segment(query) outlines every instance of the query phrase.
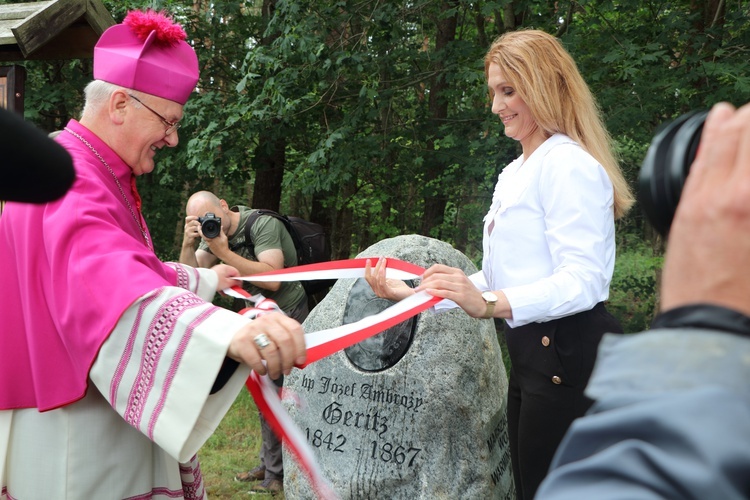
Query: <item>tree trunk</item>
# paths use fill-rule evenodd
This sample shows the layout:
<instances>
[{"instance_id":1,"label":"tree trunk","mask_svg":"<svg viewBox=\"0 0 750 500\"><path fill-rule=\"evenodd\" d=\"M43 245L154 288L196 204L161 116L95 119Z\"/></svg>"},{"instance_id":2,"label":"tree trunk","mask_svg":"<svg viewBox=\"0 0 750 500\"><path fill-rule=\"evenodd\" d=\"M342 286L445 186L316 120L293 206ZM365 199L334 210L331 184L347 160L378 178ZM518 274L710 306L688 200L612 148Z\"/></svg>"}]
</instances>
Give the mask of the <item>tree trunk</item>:
<instances>
[{"instance_id":1,"label":"tree trunk","mask_svg":"<svg viewBox=\"0 0 750 500\"><path fill-rule=\"evenodd\" d=\"M259 144L255 151L253 162L255 173L255 178L252 201L253 208L264 208L279 211L281 192L285 166L285 158L286 141L283 134L276 127L269 130L261 136ZM273 16L277 0L264 0L262 10L263 25L267 27ZM271 45L280 34L273 32L262 38L260 44L266 46Z\"/></svg>"},{"instance_id":2,"label":"tree trunk","mask_svg":"<svg viewBox=\"0 0 750 500\"><path fill-rule=\"evenodd\" d=\"M341 207L336 213L336 219L334 222L331 235L332 239L332 257L334 260L339 259L348 259L351 253L352 239L352 235L355 231L353 213L351 206L347 201L353 196L357 189L356 183L356 179L351 179L341 186L339 199L344 200Z\"/></svg>"},{"instance_id":3,"label":"tree trunk","mask_svg":"<svg viewBox=\"0 0 750 500\"><path fill-rule=\"evenodd\" d=\"M445 158L435 150L435 138L440 137L440 127L448 117L448 101L443 95L447 87L443 74L445 66L438 60L434 69L436 76L432 77L428 103L433 133L427 143L427 150L433 152L432 159L428 164L425 174L425 198L421 234L429 236L432 229L442 223L446 204L445 190L440 184L440 179L447 167ZM441 54L455 38L457 26L457 18L455 14L449 17L441 18L437 23L436 45L435 49L439 59ZM452 0L442 4L441 13L458 6L458 0Z\"/></svg>"},{"instance_id":4,"label":"tree trunk","mask_svg":"<svg viewBox=\"0 0 750 500\"><path fill-rule=\"evenodd\" d=\"M286 141L282 138L261 140L261 144L256 148L253 160L253 164L255 168L255 180L252 201L253 208L263 208L278 211L280 205L282 184L285 166L285 155Z\"/></svg>"}]
</instances>

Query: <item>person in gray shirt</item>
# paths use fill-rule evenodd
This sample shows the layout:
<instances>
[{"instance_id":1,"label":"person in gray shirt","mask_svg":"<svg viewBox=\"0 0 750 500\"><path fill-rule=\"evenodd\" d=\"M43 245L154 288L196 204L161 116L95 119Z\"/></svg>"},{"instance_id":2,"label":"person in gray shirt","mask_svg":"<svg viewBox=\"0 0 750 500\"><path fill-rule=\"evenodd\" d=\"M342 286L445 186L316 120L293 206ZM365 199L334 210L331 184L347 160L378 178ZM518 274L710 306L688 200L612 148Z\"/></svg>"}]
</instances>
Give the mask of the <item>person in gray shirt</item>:
<instances>
[{"instance_id":1,"label":"person in gray shirt","mask_svg":"<svg viewBox=\"0 0 750 500\"><path fill-rule=\"evenodd\" d=\"M713 107L706 120L697 157L690 170L671 228L662 279L661 310L649 331L633 335L604 337L587 393L595 402L587 415L575 421L557 451L550 473L541 485L536 498L550 500L591 498L602 499L623 498L735 499L750 498L750 290L750 104L737 109L722 102Z\"/></svg>"}]
</instances>

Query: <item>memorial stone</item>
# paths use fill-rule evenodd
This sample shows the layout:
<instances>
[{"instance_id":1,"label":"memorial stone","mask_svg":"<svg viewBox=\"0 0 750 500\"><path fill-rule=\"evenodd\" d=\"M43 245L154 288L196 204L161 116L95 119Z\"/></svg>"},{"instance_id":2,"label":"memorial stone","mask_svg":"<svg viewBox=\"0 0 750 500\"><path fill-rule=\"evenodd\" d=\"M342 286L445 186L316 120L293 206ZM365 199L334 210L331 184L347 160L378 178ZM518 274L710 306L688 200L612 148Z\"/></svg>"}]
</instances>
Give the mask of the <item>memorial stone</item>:
<instances>
[{"instance_id":1,"label":"memorial stone","mask_svg":"<svg viewBox=\"0 0 750 500\"><path fill-rule=\"evenodd\" d=\"M283 403L309 443L325 476L342 499L515 499L506 425L507 380L494 324L492 320L474 319L458 308L438 313L431 309L356 345L293 372L286 379ZM393 304L374 295L364 279L340 279L303 324L308 333L336 327L378 312ZM427 268L436 262L463 269L468 275L477 271L469 259L446 243L426 237L411 235L382 240L357 257L393 257ZM284 448L285 496L297 499L316 499L308 479Z\"/></svg>"}]
</instances>

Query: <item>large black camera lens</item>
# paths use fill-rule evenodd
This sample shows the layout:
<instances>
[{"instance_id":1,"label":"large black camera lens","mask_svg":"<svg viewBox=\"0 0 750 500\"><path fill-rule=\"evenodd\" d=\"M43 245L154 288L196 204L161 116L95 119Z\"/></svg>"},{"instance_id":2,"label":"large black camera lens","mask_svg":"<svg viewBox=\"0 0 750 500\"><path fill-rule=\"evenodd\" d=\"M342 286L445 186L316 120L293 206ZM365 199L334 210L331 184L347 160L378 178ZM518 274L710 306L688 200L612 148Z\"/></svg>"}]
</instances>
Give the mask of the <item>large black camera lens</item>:
<instances>
[{"instance_id":1,"label":"large black camera lens","mask_svg":"<svg viewBox=\"0 0 750 500\"><path fill-rule=\"evenodd\" d=\"M660 128L652 141L642 165L639 180L639 200L650 223L664 237L669 231L685 181L697 151L703 127L708 111L695 111L681 116Z\"/></svg>"},{"instance_id":2,"label":"large black camera lens","mask_svg":"<svg viewBox=\"0 0 750 500\"><path fill-rule=\"evenodd\" d=\"M198 220L201 225L201 230L203 234L206 238L214 238L220 234L221 228L221 218L216 217L214 213L206 213L205 217L199 217Z\"/></svg>"}]
</instances>

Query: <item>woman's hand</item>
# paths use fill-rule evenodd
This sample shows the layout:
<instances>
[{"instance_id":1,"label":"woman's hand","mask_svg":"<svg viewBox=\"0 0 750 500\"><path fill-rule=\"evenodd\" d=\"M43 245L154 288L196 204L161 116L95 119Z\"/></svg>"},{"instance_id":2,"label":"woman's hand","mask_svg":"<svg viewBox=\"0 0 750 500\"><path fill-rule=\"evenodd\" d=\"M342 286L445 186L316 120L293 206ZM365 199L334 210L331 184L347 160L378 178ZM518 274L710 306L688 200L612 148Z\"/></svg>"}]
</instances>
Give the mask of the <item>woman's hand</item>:
<instances>
[{"instance_id":1,"label":"woman's hand","mask_svg":"<svg viewBox=\"0 0 750 500\"><path fill-rule=\"evenodd\" d=\"M483 318L487 310L487 304L482 296L482 293L461 269L455 268L440 264L435 264L424 273L422 284L415 288L415 292L426 291L434 296L448 299L453 301L457 304L469 315L476 318ZM498 299L494 311L494 317L507 318L512 317L510 305L505 294L500 291L494 292Z\"/></svg>"},{"instance_id":2,"label":"woman's hand","mask_svg":"<svg viewBox=\"0 0 750 500\"><path fill-rule=\"evenodd\" d=\"M306 351L304 337L304 332L300 324L295 320L277 312L273 312L259 316L237 332L233 338L228 349L227 356L236 361L244 363L261 375L269 374L272 379L277 379L282 373L288 375L296 364L304 364ZM261 340L256 341L259 336Z\"/></svg>"},{"instance_id":3,"label":"woman's hand","mask_svg":"<svg viewBox=\"0 0 750 500\"><path fill-rule=\"evenodd\" d=\"M481 295L481 291L473 284L461 269L455 268L440 264L435 264L425 272L422 282L414 291L426 291L434 296L448 299L453 301L472 317L482 317L486 310L486 304Z\"/></svg>"},{"instance_id":4,"label":"woman's hand","mask_svg":"<svg viewBox=\"0 0 750 500\"><path fill-rule=\"evenodd\" d=\"M367 259L365 270L365 279L378 297L388 299L394 301L399 301L413 294L414 290L401 280L391 279L386 279L386 272L387 262L385 257L380 257L374 269L372 268L370 259Z\"/></svg>"}]
</instances>

